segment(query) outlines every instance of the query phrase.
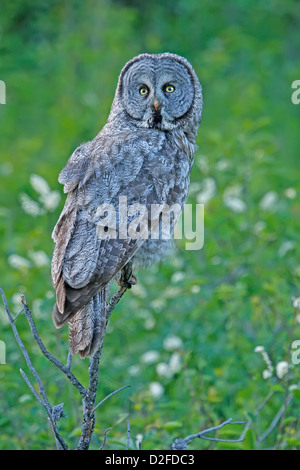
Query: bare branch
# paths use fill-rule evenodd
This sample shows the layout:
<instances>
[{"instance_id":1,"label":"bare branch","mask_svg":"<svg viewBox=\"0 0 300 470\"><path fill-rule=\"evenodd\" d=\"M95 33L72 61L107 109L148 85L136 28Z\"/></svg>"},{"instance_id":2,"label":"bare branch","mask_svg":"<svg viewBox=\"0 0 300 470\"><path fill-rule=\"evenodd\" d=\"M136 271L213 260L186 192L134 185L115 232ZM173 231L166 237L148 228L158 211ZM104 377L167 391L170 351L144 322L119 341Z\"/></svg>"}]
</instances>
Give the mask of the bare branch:
<instances>
[{"instance_id":1,"label":"bare branch","mask_svg":"<svg viewBox=\"0 0 300 470\"><path fill-rule=\"evenodd\" d=\"M119 392L127 388L131 387L131 385L127 385L125 386L124 386L112 392L99 402L97 406L94 409L94 411L99 407L109 398Z\"/></svg>"},{"instance_id":2,"label":"bare branch","mask_svg":"<svg viewBox=\"0 0 300 470\"><path fill-rule=\"evenodd\" d=\"M106 397L95 407L95 403L99 377L99 364L101 356L103 341L95 354L91 357L89 367L89 383L87 391L71 371L72 356L69 352L66 366L53 356L46 348L39 335L24 295L21 295L21 301L23 305L23 309L14 317L11 315L5 295L0 287L0 293L14 334L18 344L21 349L28 366L39 386L39 395L31 383L25 372L21 370L21 374L34 396L44 408L46 410L52 431L53 431L58 449L68 449L67 445L59 434L56 423L65 415L63 411L63 404L57 405L52 408L48 400L39 375L32 364L28 353L19 335L15 322L18 316L24 312L30 327L33 336L43 355L62 372L63 372L82 397L83 411L82 433L77 448L81 450L86 450L89 448L95 425L95 410L105 401L111 396L130 385L125 386L113 392ZM126 291L130 286L126 277L127 271L121 281L120 289L112 296L111 300L107 306L106 315L106 326L113 310Z\"/></svg>"},{"instance_id":3,"label":"bare branch","mask_svg":"<svg viewBox=\"0 0 300 470\"><path fill-rule=\"evenodd\" d=\"M0 293L2 297L8 317L16 339L21 349L24 356L26 362L29 368L37 382L39 387L39 391L42 398L40 398L34 389L24 371L21 372L22 376L26 382L32 392L39 402L45 409L57 444L57 448L67 450L68 446L60 435L57 428L56 424L53 420L52 415L52 408L48 400L41 380L38 373L33 366L27 351L20 337L16 326L13 318L10 312L5 295L2 289L0 287Z\"/></svg>"},{"instance_id":4,"label":"bare branch","mask_svg":"<svg viewBox=\"0 0 300 470\"><path fill-rule=\"evenodd\" d=\"M34 388L24 371L20 368L20 372L21 374L28 386L34 396L39 402L44 408L45 406L45 405L43 401Z\"/></svg>"},{"instance_id":5,"label":"bare branch","mask_svg":"<svg viewBox=\"0 0 300 470\"><path fill-rule=\"evenodd\" d=\"M67 450L68 446L60 435L57 426L58 421L65 416L63 409L63 403L51 407L46 395L41 379L32 364L27 351L19 335L15 322L18 316L24 312L35 340L44 356L62 372L66 375L70 382L77 390L81 395L83 407L83 413L81 435L77 447L78 450L87 450L89 449L95 426L95 411L109 398L121 391L131 386L129 385L124 386L112 392L104 398L95 406L99 377L99 366L103 344L103 340L94 355L90 358L89 369L89 382L87 390L84 388L71 371L72 356L69 352L66 366L64 365L47 351L38 333L29 308L24 296L21 297L23 308L20 313L13 318L9 310L6 298L2 289L0 289L0 293L2 297L9 320L18 344L22 351L27 364L34 377L37 382L39 389L39 393L37 392L24 371L20 370L21 374L34 396L46 411L51 428L55 438L58 449ZM248 428L246 426L240 438L236 439L230 440L207 436L208 433L217 431L227 425L245 424L245 422L237 421L233 422L231 418L218 425L204 430L196 434L190 435L183 439L176 439L172 445L172 450L185 450L192 440L196 438L204 439L216 442L222 442L235 443L243 441ZM112 297L106 308L106 326L113 310L128 288L130 288L130 276L132 277L132 271L130 266L121 278L120 288ZM281 409L265 434L269 433L277 423L283 413ZM129 450L131 433L129 418L127 421L127 438L126 449ZM104 434L104 438L99 450L103 449L106 443L107 432L112 428L107 428ZM141 442L139 442L139 449L141 449Z\"/></svg>"},{"instance_id":6,"label":"bare branch","mask_svg":"<svg viewBox=\"0 0 300 470\"><path fill-rule=\"evenodd\" d=\"M89 385L85 395L82 399L83 405L83 419L81 436L77 448L79 450L88 450L91 440L95 425L95 410L101 403L95 407L95 403L99 376L99 365L103 344L103 339L100 345L98 349L90 359L89 370ZM128 287L127 278L124 276L121 280L120 288L112 297L109 303L106 307L106 328L108 323L111 313L126 291ZM103 338L105 337L105 332L104 330Z\"/></svg>"},{"instance_id":7,"label":"bare branch","mask_svg":"<svg viewBox=\"0 0 300 470\"><path fill-rule=\"evenodd\" d=\"M72 356L72 355L69 351L68 355L66 368L70 371L71 370Z\"/></svg>"},{"instance_id":8,"label":"bare branch","mask_svg":"<svg viewBox=\"0 0 300 470\"><path fill-rule=\"evenodd\" d=\"M130 426L130 421L128 418L127 423L127 439L126 450L128 450L130 445L130 433L131 435Z\"/></svg>"},{"instance_id":9,"label":"bare branch","mask_svg":"<svg viewBox=\"0 0 300 470\"><path fill-rule=\"evenodd\" d=\"M34 338L41 351L46 358L51 362L60 370L65 374L71 383L78 391L83 398L86 394L86 390L78 380L71 372L69 367L70 363L69 358L67 366L65 366L61 362L48 352L43 343L38 333L28 305L23 295L22 302L24 306L24 311L30 327Z\"/></svg>"},{"instance_id":10,"label":"bare branch","mask_svg":"<svg viewBox=\"0 0 300 470\"><path fill-rule=\"evenodd\" d=\"M113 428L110 427L108 428L104 431L104 436L103 441L99 449L97 450L103 450L104 447L106 443L106 438L108 431L109 431Z\"/></svg>"},{"instance_id":11,"label":"bare branch","mask_svg":"<svg viewBox=\"0 0 300 470\"><path fill-rule=\"evenodd\" d=\"M229 419L218 425L204 430L199 432L199 433L188 436L184 439L180 438L176 439L172 445L172 450L185 450L190 443L193 439L198 438L212 441L221 442L235 443L242 442L245 438L240 438L232 440L213 438L205 436L207 433L219 430L220 429L227 425L246 424L244 421L237 421L233 422L231 417Z\"/></svg>"}]
</instances>

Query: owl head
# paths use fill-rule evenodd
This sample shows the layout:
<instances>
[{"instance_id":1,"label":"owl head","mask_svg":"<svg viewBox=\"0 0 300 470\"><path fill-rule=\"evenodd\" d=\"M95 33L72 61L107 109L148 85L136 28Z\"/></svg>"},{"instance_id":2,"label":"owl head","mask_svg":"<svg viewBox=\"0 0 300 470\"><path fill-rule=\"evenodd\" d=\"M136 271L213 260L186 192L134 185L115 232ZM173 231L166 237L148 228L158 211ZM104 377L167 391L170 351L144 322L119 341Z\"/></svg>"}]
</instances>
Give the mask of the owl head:
<instances>
[{"instance_id":1,"label":"owl head","mask_svg":"<svg viewBox=\"0 0 300 470\"><path fill-rule=\"evenodd\" d=\"M119 79L115 97L109 119L117 121L122 117L122 123L124 127L124 116L130 125L140 128L158 129L164 131L168 131L180 128L198 127L201 118L202 102L201 86L197 76L192 67L186 59L175 54L167 53L160 54L142 54L129 61L122 70Z\"/></svg>"}]
</instances>

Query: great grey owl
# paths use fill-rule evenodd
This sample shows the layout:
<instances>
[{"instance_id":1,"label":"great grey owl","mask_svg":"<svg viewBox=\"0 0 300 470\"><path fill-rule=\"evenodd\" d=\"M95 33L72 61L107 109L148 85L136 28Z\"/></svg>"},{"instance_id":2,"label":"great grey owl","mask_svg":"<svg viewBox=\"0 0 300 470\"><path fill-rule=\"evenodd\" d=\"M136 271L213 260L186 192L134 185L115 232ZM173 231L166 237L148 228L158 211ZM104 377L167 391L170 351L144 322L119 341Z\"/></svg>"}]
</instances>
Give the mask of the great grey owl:
<instances>
[{"instance_id":1,"label":"great grey owl","mask_svg":"<svg viewBox=\"0 0 300 470\"><path fill-rule=\"evenodd\" d=\"M185 58L171 53L142 54L129 61L121 71L115 95L107 123L94 139L79 146L74 152L59 176L59 182L64 185L64 192L68 194L65 205L52 234L55 245L52 263L52 279L56 292L56 301L53 312L53 321L57 328L69 323L69 345L72 354L79 353L81 357L91 356L99 346L103 336L108 285L128 265L143 267L162 259L173 242L161 236L151 237L152 223L149 218L150 207L179 205L182 210L187 197L193 158L196 147L195 142L202 111L202 93L199 81L192 67ZM120 198L127 202L127 207L146 207L148 236L133 236L130 232L120 235ZM140 210L135 214L128 212L125 218L125 228L142 214ZM103 208L114 207L112 214L108 215L108 211L98 211Z\"/></svg>"}]
</instances>

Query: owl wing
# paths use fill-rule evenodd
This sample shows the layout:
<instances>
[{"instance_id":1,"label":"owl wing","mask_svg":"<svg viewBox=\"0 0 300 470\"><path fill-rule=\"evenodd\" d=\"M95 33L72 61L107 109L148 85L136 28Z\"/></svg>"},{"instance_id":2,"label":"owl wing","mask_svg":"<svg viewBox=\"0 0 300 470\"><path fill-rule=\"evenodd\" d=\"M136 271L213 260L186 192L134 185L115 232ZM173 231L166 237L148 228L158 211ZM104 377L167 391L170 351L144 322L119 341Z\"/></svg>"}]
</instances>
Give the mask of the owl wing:
<instances>
[{"instance_id":1,"label":"owl wing","mask_svg":"<svg viewBox=\"0 0 300 470\"><path fill-rule=\"evenodd\" d=\"M68 193L65 206L55 227L52 236L56 244L52 262L52 281L55 288L57 301L54 310L53 318L57 327L62 326L111 280L115 275L132 257L144 241L142 238L101 238L97 234L97 227L101 220L97 210L103 203L117 207L119 196L127 195L128 201L149 204L157 202L157 193L153 184L145 179L145 162L152 155L153 161L163 145L163 137L158 134L156 139L152 136L150 140L146 132L142 131L136 135L125 134L98 136L92 141L80 146L73 154L59 176L59 182L64 184L64 192Z\"/></svg>"}]
</instances>

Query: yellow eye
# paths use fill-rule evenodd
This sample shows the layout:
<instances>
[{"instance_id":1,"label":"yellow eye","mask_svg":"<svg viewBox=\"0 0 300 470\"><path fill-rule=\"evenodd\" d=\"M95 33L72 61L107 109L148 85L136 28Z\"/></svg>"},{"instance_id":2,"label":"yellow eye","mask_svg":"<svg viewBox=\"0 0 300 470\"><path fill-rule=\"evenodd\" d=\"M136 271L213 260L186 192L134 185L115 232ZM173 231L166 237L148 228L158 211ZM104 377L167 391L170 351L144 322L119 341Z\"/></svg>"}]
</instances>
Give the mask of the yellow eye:
<instances>
[{"instance_id":1,"label":"yellow eye","mask_svg":"<svg viewBox=\"0 0 300 470\"><path fill-rule=\"evenodd\" d=\"M175 91L175 87L172 85L166 85L165 87L165 91L168 93L173 93Z\"/></svg>"},{"instance_id":2,"label":"yellow eye","mask_svg":"<svg viewBox=\"0 0 300 470\"><path fill-rule=\"evenodd\" d=\"M142 86L139 90L139 93L142 95L147 95L149 91L147 87L146 86Z\"/></svg>"}]
</instances>

